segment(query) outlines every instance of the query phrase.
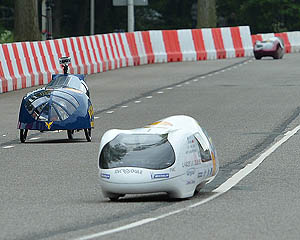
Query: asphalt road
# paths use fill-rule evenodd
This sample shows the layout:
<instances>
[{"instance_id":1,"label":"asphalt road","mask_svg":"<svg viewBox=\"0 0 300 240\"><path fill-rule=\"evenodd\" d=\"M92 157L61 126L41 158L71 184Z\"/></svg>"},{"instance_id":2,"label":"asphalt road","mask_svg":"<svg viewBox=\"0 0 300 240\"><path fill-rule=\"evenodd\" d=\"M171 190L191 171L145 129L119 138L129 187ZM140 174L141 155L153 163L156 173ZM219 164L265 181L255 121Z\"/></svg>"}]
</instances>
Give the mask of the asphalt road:
<instances>
[{"instance_id":1,"label":"asphalt road","mask_svg":"<svg viewBox=\"0 0 300 240\"><path fill-rule=\"evenodd\" d=\"M252 162L288 132L299 124L300 103L300 70L299 66L300 54L288 54L281 60L264 59L260 61L247 58L179 63L157 64L126 68L89 76L88 82L91 92L91 97L97 117L92 142L87 144L83 132L76 133L74 141L68 142L66 132L44 133L29 131L28 141L24 144L19 143L19 134L16 128L19 108L22 97L31 89L25 89L0 95L0 239L85 239L111 229L112 233L92 239L256 239L298 239L300 233L299 174L299 134L294 135L273 153L267 157L261 165L227 192L208 202L194 207L190 207L212 196L212 191L248 164ZM106 130L113 128L129 129L139 127L168 116L177 114L185 114L194 117L208 132L216 146L221 168L217 178L197 195L188 200L182 201L170 200L164 194L128 195L116 203L103 198L98 181L97 157L100 138ZM151 222L119 232L115 230L132 223L142 223L147 218Z\"/></svg>"}]
</instances>

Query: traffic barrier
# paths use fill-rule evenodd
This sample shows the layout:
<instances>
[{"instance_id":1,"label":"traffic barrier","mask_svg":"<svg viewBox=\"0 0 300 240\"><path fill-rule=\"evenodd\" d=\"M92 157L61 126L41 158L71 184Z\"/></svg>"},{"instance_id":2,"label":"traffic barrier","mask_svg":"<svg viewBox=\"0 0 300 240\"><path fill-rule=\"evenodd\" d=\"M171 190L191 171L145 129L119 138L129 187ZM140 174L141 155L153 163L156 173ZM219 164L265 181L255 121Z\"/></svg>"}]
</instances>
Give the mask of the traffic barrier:
<instances>
[{"instance_id":1,"label":"traffic barrier","mask_svg":"<svg viewBox=\"0 0 300 240\"><path fill-rule=\"evenodd\" d=\"M113 33L90 36L73 37L61 39L33 42L25 42L4 44L0 44L0 93L34 86L47 84L51 79L52 73L64 73L60 65L58 59L63 56L70 56L72 60L70 65L69 72L73 74L91 74L124 67L155 63L217 59L250 56L253 54L253 48L249 26L240 26L242 27L171 30L160 30L126 33Z\"/></svg>"},{"instance_id":2,"label":"traffic barrier","mask_svg":"<svg viewBox=\"0 0 300 240\"><path fill-rule=\"evenodd\" d=\"M193 29L192 32L193 39L196 53L197 55L197 60L207 60L207 53L204 42L203 34L201 30L202 29Z\"/></svg>"},{"instance_id":3,"label":"traffic barrier","mask_svg":"<svg viewBox=\"0 0 300 240\"><path fill-rule=\"evenodd\" d=\"M192 32L191 30L178 30L178 38L180 46L182 57L182 61L197 61L197 56L195 48L194 43Z\"/></svg>"},{"instance_id":4,"label":"traffic barrier","mask_svg":"<svg viewBox=\"0 0 300 240\"><path fill-rule=\"evenodd\" d=\"M144 31L142 32L141 32L144 45L146 56L147 54L147 63L150 64L154 63L155 59L154 52L153 54L153 49L150 38L150 33L148 31Z\"/></svg>"},{"instance_id":5,"label":"traffic barrier","mask_svg":"<svg viewBox=\"0 0 300 240\"><path fill-rule=\"evenodd\" d=\"M166 31L162 31L164 46L165 44L165 48L167 55L167 61L170 62L182 61L182 55L179 43L178 35L176 30L164 30Z\"/></svg>"},{"instance_id":6,"label":"traffic barrier","mask_svg":"<svg viewBox=\"0 0 300 240\"><path fill-rule=\"evenodd\" d=\"M149 32L150 36L150 39L153 51L154 57L154 63L158 63L167 62L167 55L163 39L162 32L157 30L155 31L151 31Z\"/></svg>"},{"instance_id":7,"label":"traffic barrier","mask_svg":"<svg viewBox=\"0 0 300 240\"><path fill-rule=\"evenodd\" d=\"M290 43L291 47L291 52L296 53L300 52L300 31L295 31L293 32L288 32L286 33Z\"/></svg>"}]
</instances>

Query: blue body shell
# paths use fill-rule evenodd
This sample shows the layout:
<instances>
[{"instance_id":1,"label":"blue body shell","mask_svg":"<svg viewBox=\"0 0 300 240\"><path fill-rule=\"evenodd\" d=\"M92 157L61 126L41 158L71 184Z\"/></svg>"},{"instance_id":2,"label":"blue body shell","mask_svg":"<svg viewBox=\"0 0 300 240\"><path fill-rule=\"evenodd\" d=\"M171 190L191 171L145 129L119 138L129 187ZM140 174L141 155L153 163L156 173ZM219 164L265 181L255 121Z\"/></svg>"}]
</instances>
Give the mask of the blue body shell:
<instances>
[{"instance_id":1,"label":"blue body shell","mask_svg":"<svg viewBox=\"0 0 300 240\"><path fill-rule=\"evenodd\" d=\"M58 74L52 76L52 81L43 88L34 91L29 93L23 98L20 109L19 116L18 128L22 129L46 131L65 130L89 129L94 127L94 113L91 101L90 101L88 88L84 80L84 75L76 74Z\"/></svg>"}]
</instances>

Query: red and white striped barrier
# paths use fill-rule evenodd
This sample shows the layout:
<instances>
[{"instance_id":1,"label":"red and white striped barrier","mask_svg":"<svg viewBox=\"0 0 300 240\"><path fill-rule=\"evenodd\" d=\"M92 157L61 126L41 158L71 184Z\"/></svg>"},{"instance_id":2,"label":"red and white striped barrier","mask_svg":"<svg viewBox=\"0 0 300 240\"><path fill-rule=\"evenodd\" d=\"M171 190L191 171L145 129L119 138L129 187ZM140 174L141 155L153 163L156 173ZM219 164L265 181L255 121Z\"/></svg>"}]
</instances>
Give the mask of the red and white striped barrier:
<instances>
[{"instance_id":1,"label":"red and white striped barrier","mask_svg":"<svg viewBox=\"0 0 300 240\"><path fill-rule=\"evenodd\" d=\"M182 61L195 61L202 60L252 56L253 52L252 41L249 26L243 26L241 27L202 29L170 30L137 32L131 33L114 33L91 36L75 37L53 40L34 42L25 42L5 44L0 44L0 93L34 86L47 84L51 79L52 73L63 73L58 60L61 56L70 56L72 60L70 67L70 73L91 74L124 67L155 63Z\"/></svg>"}]
</instances>

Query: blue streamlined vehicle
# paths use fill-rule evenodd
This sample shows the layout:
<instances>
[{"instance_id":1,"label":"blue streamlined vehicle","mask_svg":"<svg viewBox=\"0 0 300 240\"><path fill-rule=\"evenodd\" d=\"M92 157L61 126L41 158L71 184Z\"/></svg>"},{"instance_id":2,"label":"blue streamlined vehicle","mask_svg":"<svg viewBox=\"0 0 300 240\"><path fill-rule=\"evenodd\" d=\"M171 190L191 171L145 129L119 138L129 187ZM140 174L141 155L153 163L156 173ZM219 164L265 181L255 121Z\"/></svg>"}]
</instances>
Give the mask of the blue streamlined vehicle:
<instances>
[{"instance_id":1,"label":"blue streamlined vehicle","mask_svg":"<svg viewBox=\"0 0 300 240\"><path fill-rule=\"evenodd\" d=\"M24 144L29 130L49 131L62 130L67 130L68 139L73 139L73 135L75 131L84 130L85 136L89 143L91 140L91 130L94 126L94 113L92 104L90 100L88 87L85 81L85 76L81 74L68 74L68 66L72 60L68 57L64 57L59 59L64 70L64 74L58 74L52 75L52 81L44 87L28 93L23 99L20 107L18 127L20 130L20 141Z\"/></svg>"}]
</instances>

